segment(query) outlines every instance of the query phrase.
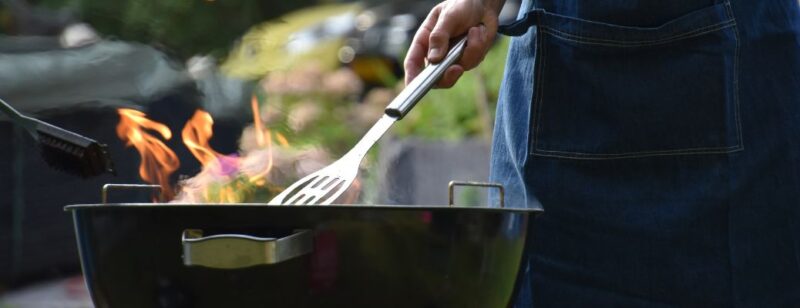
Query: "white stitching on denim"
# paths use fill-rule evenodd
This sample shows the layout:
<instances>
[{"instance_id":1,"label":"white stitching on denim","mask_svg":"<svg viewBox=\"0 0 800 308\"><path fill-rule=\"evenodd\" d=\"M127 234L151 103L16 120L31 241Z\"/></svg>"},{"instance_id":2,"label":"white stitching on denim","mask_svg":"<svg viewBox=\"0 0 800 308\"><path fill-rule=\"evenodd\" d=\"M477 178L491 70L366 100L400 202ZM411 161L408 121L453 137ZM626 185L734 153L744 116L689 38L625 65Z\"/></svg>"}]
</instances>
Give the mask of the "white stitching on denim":
<instances>
[{"instance_id":1,"label":"white stitching on denim","mask_svg":"<svg viewBox=\"0 0 800 308\"><path fill-rule=\"evenodd\" d=\"M663 26L666 26L667 24L662 25L658 27L644 28L646 27L638 27L620 26L594 21L587 20L575 17L551 13L544 10L537 10L542 14L548 16L552 16L556 18L565 19L572 22L579 23L588 23L593 24L596 26L607 26L620 28L623 31L655 31L664 30ZM725 20L713 25L707 25L700 28L711 27L731 21L733 16L732 14L727 14L728 19ZM727 0L722 2L716 3L712 6L708 7L702 10L709 10L714 8L721 4L730 4L730 0ZM538 26L543 26L543 22L538 24ZM684 15L685 17L689 15ZM696 29L691 31L696 31Z\"/></svg>"},{"instance_id":2,"label":"white stitching on denim","mask_svg":"<svg viewBox=\"0 0 800 308\"><path fill-rule=\"evenodd\" d=\"M580 156L614 156L631 155L646 154L671 153L691 152L702 151L714 151L725 150L727 151L734 150L740 147L740 145L732 145L734 146L720 147L708 147L686 148L666 150L644 151L631 152L615 153L588 153L568 151L549 150L541 149L537 148L536 150L542 152L554 153L569 154Z\"/></svg>"},{"instance_id":3,"label":"white stitching on denim","mask_svg":"<svg viewBox=\"0 0 800 308\"><path fill-rule=\"evenodd\" d=\"M740 53L741 39L739 33L738 26L733 29L736 41L736 49L735 51L733 79L734 87L734 96L735 108L734 112L738 135L738 143L743 150L744 146L743 135L743 130L741 122L739 91L739 69ZM735 18L730 1L726 1L725 5L730 18L735 20Z\"/></svg>"},{"instance_id":4,"label":"white stitching on denim","mask_svg":"<svg viewBox=\"0 0 800 308\"><path fill-rule=\"evenodd\" d=\"M659 45L665 44L684 39L695 37L725 29L736 25L735 21L729 21L708 27L698 29L675 36L664 39L648 41L621 41L593 38L572 34L557 30L547 26L539 26L544 31L541 31L560 39L581 44L606 46L617 47L639 47Z\"/></svg>"},{"instance_id":5,"label":"white stitching on denim","mask_svg":"<svg viewBox=\"0 0 800 308\"><path fill-rule=\"evenodd\" d=\"M740 150L744 151L744 147L743 134L741 122L739 102L739 87L738 83L741 39L740 40L738 25L732 29L735 35L736 45L733 76L734 88L735 114L735 118L738 134L738 143L741 147ZM732 8L730 1L726 1L725 5L726 7L726 11L730 18L736 20ZM733 268L733 262L729 257L727 266L729 270ZM734 288L730 286L729 293L733 296L735 293ZM730 236L728 239L730 244Z\"/></svg>"},{"instance_id":6,"label":"white stitching on denim","mask_svg":"<svg viewBox=\"0 0 800 308\"><path fill-rule=\"evenodd\" d=\"M546 61L546 52L545 35L537 35L538 39L537 44L542 47L538 54L541 54L540 61L541 59L541 64L537 79L539 79L539 83L537 87L537 93L533 94L535 95L534 106L530 107L535 111L535 122L533 142L533 149L529 152L534 152L538 147L541 118L541 107L543 104L543 91L544 76Z\"/></svg>"},{"instance_id":7,"label":"white stitching on denim","mask_svg":"<svg viewBox=\"0 0 800 308\"><path fill-rule=\"evenodd\" d=\"M735 153L743 150L743 147L735 147L737 148L714 150L692 151L677 151L660 153L642 154L619 155L611 156L605 156L589 155L585 156L575 155L569 155L551 154L535 152L530 154L536 156L558 158L564 158L578 160L607 160L624 159L641 158L659 156L671 156L694 155L723 154Z\"/></svg>"},{"instance_id":8,"label":"white stitching on denim","mask_svg":"<svg viewBox=\"0 0 800 308\"><path fill-rule=\"evenodd\" d=\"M540 52L542 63L538 76L539 81L535 95L534 103L536 126L534 130L533 147L528 153L535 156L591 160L602 160L659 156L695 155L702 154L722 154L738 152L744 149L743 142L739 108L738 79L738 68L740 40L736 21L730 9L730 2L725 2L730 20L713 26L718 28L706 30L709 26L671 37L669 41L656 43L661 44L681 39L699 36L707 33L722 30L733 26L736 42L734 65L734 96L736 129L738 134L738 141L736 145L725 147L707 147L652 151L648 151L621 153L587 153L545 150L538 147L541 117L541 109L543 104L542 85L543 75L546 59L544 35L536 35L541 41L541 48ZM582 43L586 42L561 37L548 30L559 31L540 25L537 30L544 32L560 39ZM594 43L596 45L601 45L625 47L648 46L656 44L642 45L618 45ZM703 31L698 33L691 32ZM579 36L575 37L584 38Z\"/></svg>"},{"instance_id":9,"label":"white stitching on denim","mask_svg":"<svg viewBox=\"0 0 800 308\"><path fill-rule=\"evenodd\" d=\"M694 28L688 31L661 38L642 40L626 40L628 39L619 40L581 35L581 34L570 33L545 24L539 25L547 28L555 30L561 34L592 40L609 42L614 43L650 43L679 38L698 32L704 31L708 29L718 27L736 21L729 17L726 20L720 21L714 24L706 25L698 28ZM638 32L652 31L653 29L624 29L619 31Z\"/></svg>"}]
</instances>

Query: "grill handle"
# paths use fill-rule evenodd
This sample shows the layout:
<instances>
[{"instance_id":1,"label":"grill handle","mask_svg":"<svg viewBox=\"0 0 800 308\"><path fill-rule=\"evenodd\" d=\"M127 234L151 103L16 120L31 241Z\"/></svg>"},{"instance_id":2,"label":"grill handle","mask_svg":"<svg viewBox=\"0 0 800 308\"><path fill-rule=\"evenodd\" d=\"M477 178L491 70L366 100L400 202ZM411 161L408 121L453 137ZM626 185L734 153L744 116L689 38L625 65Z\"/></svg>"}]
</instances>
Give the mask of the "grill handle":
<instances>
[{"instance_id":1,"label":"grill handle","mask_svg":"<svg viewBox=\"0 0 800 308\"><path fill-rule=\"evenodd\" d=\"M155 194L161 191L161 185L141 184L106 184L102 187L101 200L102 204L108 204L108 196L110 191L125 190L152 190Z\"/></svg>"},{"instance_id":2,"label":"grill handle","mask_svg":"<svg viewBox=\"0 0 800 308\"><path fill-rule=\"evenodd\" d=\"M183 260L184 266L198 266L217 269L238 269L261 265L277 264L286 261L311 253L313 249L313 232L309 230L297 230L291 235L281 238L264 238L238 234L222 234L203 237L203 231L198 229L186 229L182 235Z\"/></svg>"},{"instance_id":3,"label":"grill handle","mask_svg":"<svg viewBox=\"0 0 800 308\"><path fill-rule=\"evenodd\" d=\"M482 182L466 181L450 181L448 185L448 192L449 206L454 206L454 195L455 187L460 186L474 187L493 188L497 189L499 194L499 204L500 208L504 208L505 204L505 190L503 184Z\"/></svg>"},{"instance_id":4,"label":"grill handle","mask_svg":"<svg viewBox=\"0 0 800 308\"><path fill-rule=\"evenodd\" d=\"M452 47L444 59L439 63L428 65L418 76L414 78L396 98L389 104L385 110L385 114L398 120L402 119L417 103L435 84L442 76L446 70L460 58L466 46L466 35L456 43Z\"/></svg>"}]
</instances>

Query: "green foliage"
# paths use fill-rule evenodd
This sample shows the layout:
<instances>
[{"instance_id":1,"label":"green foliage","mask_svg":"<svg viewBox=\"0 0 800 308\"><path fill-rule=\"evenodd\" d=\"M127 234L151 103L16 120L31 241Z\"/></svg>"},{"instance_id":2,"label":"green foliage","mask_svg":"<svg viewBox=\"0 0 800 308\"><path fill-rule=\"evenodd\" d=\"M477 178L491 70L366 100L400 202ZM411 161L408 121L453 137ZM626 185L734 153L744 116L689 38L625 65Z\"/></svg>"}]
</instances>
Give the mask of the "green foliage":
<instances>
[{"instance_id":1,"label":"green foliage","mask_svg":"<svg viewBox=\"0 0 800 308\"><path fill-rule=\"evenodd\" d=\"M282 102L277 106L270 98L266 99L266 108L278 108L284 111L284 116L278 121L269 123L269 128L274 131L283 134L289 138L292 145L300 148L321 146L328 150L334 158L342 155L351 148L364 132L347 121L350 110L356 103L343 97L321 93L308 93L304 95L288 95L281 98ZM321 109L321 115L310 125L298 132L291 129L287 123L290 115L289 111L301 104L311 101Z\"/></svg>"},{"instance_id":2,"label":"green foliage","mask_svg":"<svg viewBox=\"0 0 800 308\"><path fill-rule=\"evenodd\" d=\"M231 76L247 79L255 79L263 77L271 72L285 70L302 65L311 61L320 64L326 69L333 70L340 65L337 55L339 48L343 45L342 38L330 37L317 41L314 47L303 52L290 52L285 48L295 34L317 24L328 18L358 11L359 6L352 4L331 4L327 5L319 5L294 11L272 20L254 26L242 36L239 42L230 52L222 65L222 71Z\"/></svg>"},{"instance_id":3,"label":"green foliage","mask_svg":"<svg viewBox=\"0 0 800 308\"><path fill-rule=\"evenodd\" d=\"M226 1L222 0L45 0L44 4L51 7L70 7L76 9L84 20L104 34L127 40L161 44L182 57L188 57L195 54L214 54L222 57L226 50L248 29L255 24L281 15L292 10L318 2L313 0L273 1L249 0Z\"/></svg>"}]
</instances>

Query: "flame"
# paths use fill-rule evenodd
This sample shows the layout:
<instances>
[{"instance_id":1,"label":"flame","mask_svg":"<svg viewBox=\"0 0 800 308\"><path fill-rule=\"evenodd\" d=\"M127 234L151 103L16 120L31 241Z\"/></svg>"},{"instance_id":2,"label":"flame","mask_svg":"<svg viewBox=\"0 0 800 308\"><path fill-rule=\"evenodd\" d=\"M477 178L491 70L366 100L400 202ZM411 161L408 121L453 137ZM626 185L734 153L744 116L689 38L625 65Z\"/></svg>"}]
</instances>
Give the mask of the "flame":
<instances>
[{"instance_id":1,"label":"flame","mask_svg":"<svg viewBox=\"0 0 800 308\"><path fill-rule=\"evenodd\" d=\"M254 187L265 187L269 182L269 175L273 168L274 163L273 154L273 132L266 128L260 118L259 103L255 95L250 102L253 112L253 137L257 149L238 155L223 155L216 151L208 144L213 134L213 119L210 114L202 110L197 110L193 116L184 127L181 135L186 146L194 156L203 165L203 170L196 176L182 182L181 192L177 199L182 201L199 202L235 203L247 200L248 193L252 193ZM286 137L281 135L279 139L281 144L289 145Z\"/></svg>"},{"instance_id":2,"label":"flame","mask_svg":"<svg viewBox=\"0 0 800 308\"><path fill-rule=\"evenodd\" d=\"M118 135L128 146L135 146L142 158L140 169L140 175L144 181L161 185L163 193L160 200L189 203L203 202L212 203L234 203L257 200L264 197L265 193L272 194L280 192L280 186L274 185L273 181L284 181L295 176L302 177L305 172L298 162L316 162L327 161L327 156L313 149L300 151L290 148L288 139L281 133L271 131L262 120L258 99L254 96L251 100L253 118L252 135L247 135L247 147L243 147L241 153L229 155L222 154L213 149L210 144L213 133L214 120L208 112L198 109L181 130L181 137L185 146L202 165L202 171L193 177L181 180L178 192L172 189L169 180L171 174L176 171L180 164L178 157L161 141L171 139L172 134L167 126L148 119L144 113L129 109L119 109L121 119L117 129ZM346 193L340 200L355 201L358 196L358 191ZM361 183L356 181L353 185L357 191ZM273 175L273 169L281 170Z\"/></svg>"},{"instance_id":3,"label":"flame","mask_svg":"<svg viewBox=\"0 0 800 308\"><path fill-rule=\"evenodd\" d=\"M289 145L289 143L286 137L282 134L278 132L276 132L276 138L279 144L284 147L288 147Z\"/></svg>"},{"instance_id":4,"label":"flame","mask_svg":"<svg viewBox=\"0 0 800 308\"><path fill-rule=\"evenodd\" d=\"M251 100L251 107L253 112L255 132L257 144L260 147L266 147L268 155L266 168L256 174L250 175L248 179L250 183L254 183L259 186L262 186L266 184L265 179L271 171L274 163L272 145L272 139L270 131L264 127L260 116L259 103L256 96L253 96ZM285 142L285 137L282 138Z\"/></svg>"},{"instance_id":5,"label":"flame","mask_svg":"<svg viewBox=\"0 0 800 308\"><path fill-rule=\"evenodd\" d=\"M209 144L209 140L213 135L213 119L208 112L201 110L197 110L192 117L186 124L183 129L181 135L183 142L197 160L205 167L217 163L218 159L222 155L213 150Z\"/></svg>"},{"instance_id":6,"label":"flame","mask_svg":"<svg viewBox=\"0 0 800 308\"><path fill-rule=\"evenodd\" d=\"M117 110L120 117L120 121L116 129L118 137L126 143L126 146L134 146L139 153L141 158L139 170L139 174L142 179L149 183L161 185L162 189L161 199L166 200L171 199L174 194L169 181L169 176L181 166L179 160L173 151L160 140L156 137L148 133L147 130L156 131L164 140L170 140L172 136L170 129L166 126L160 123L147 119L146 114L137 110L121 108Z\"/></svg>"},{"instance_id":7,"label":"flame","mask_svg":"<svg viewBox=\"0 0 800 308\"><path fill-rule=\"evenodd\" d=\"M251 99L251 107L253 115L254 121L255 131L257 144L262 147L264 146L264 137L263 124L261 120L259 108L259 103L257 98L254 94Z\"/></svg>"}]
</instances>

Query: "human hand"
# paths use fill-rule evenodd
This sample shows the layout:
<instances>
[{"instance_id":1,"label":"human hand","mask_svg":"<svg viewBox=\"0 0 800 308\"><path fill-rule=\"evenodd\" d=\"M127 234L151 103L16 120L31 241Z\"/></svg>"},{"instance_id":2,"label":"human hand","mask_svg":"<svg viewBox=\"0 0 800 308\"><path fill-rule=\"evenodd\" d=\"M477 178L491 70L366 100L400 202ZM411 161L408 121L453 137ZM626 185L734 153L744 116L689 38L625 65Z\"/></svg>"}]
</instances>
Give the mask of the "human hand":
<instances>
[{"instance_id":1,"label":"human hand","mask_svg":"<svg viewBox=\"0 0 800 308\"><path fill-rule=\"evenodd\" d=\"M505 0L447 0L435 6L417 31L412 42L404 64L406 74L405 83L407 84L417 76L424 67L426 58L430 63L437 63L443 59L449 49L451 39L467 34L467 45L459 61L448 68L437 84L437 87L444 88L452 87L464 71L474 68L482 61L492 44L498 27L498 18L499 12Z\"/></svg>"}]
</instances>

